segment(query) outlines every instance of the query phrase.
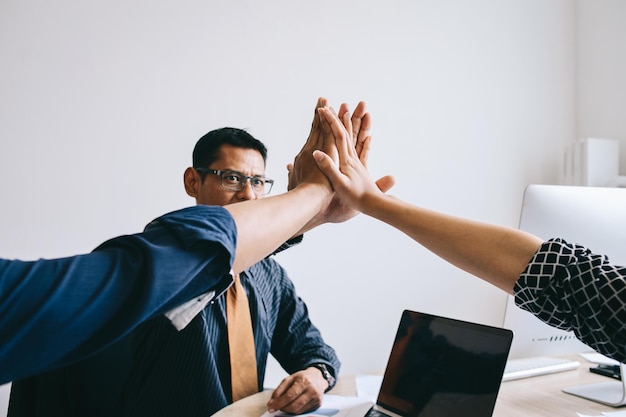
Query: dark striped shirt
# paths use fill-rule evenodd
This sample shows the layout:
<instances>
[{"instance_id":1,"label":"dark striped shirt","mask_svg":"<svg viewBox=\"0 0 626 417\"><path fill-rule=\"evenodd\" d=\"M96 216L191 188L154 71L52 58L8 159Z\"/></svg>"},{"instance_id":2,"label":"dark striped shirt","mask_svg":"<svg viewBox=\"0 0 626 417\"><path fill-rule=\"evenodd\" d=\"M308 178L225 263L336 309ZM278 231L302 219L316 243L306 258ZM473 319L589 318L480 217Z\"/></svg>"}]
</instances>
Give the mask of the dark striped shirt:
<instances>
[{"instance_id":1,"label":"dark striped shirt","mask_svg":"<svg viewBox=\"0 0 626 417\"><path fill-rule=\"evenodd\" d=\"M161 316L144 323L130 335L104 351L75 365L27 379L13 385L9 416L13 417L26 416L46 417L51 416L77 417L92 416L209 416L231 403L229 362L224 297L219 297L210 304L182 331L177 331L165 317ZM262 388L268 354L272 354L289 374L315 363L325 363L336 378L340 365L334 350L324 342L319 331L310 321L306 305L297 295L293 284L282 267L271 258L259 262L241 275L242 283L248 293L253 321L257 356L259 388Z\"/></svg>"},{"instance_id":2,"label":"dark striped shirt","mask_svg":"<svg viewBox=\"0 0 626 417\"><path fill-rule=\"evenodd\" d=\"M178 333L163 316L141 326L133 336L134 363L123 399L126 416L209 416L232 402L230 391L230 373L224 297L220 297L207 306L186 328ZM302 369L314 363L326 363L336 376L339 369L339 362L333 349L324 343L319 331L310 321L306 305L297 295L293 284L282 267L272 259L265 259L240 275L242 283L248 294L253 321L258 369L258 387L262 389L268 354L272 354L289 374Z\"/></svg>"}]
</instances>

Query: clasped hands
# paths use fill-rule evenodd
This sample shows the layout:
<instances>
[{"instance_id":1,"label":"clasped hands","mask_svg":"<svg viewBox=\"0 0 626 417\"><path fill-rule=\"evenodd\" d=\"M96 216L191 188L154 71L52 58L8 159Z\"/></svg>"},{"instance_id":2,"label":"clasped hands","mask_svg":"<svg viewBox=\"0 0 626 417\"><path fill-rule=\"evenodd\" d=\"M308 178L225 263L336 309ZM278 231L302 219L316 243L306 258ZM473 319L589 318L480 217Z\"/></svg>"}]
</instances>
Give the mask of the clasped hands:
<instances>
[{"instance_id":1,"label":"clasped hands","mask_svg":"<svg viewBox=\"0 0 626 417\"><path fill-rule=\"evenodd\" d=\"M374 182L367 171L367 164L372 138L370 134L371 126L371 117L364 102L359 102L352 115L347 104L342 102L338 113L328 105L326 98L319 98L316 106L310 133L303 147L294 159L294 163L287 166L289 174L289 191L300 184L312 182L325 185L331 193L328 204L298 233L303 233L323 223L339 223L354 217L360 210L361 203L368 193L386 193L395 183L393 177L385 176Z\"/></svg>"}]
</instances>

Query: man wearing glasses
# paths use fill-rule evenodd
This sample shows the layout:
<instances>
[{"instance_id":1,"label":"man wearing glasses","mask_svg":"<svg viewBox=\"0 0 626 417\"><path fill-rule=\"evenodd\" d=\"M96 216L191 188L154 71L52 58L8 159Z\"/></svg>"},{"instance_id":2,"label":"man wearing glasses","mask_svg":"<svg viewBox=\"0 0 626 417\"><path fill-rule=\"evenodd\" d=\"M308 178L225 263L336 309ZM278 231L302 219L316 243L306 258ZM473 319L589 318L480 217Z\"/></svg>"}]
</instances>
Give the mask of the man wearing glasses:
<instances>
[{"instance_id":1,"label":"man wearing glasses","mask_svg":"<svg viewBox=\"0 0 626 417\"><path fill-rule=\"evenodd\" d=\"M182 331L178 331L162 316L140 327L134 334L134 362L124 394L124 408L127 415L139 416L148 415L211 415L232 402L230 387L230 367L227 328L226 297L218 297L214 303L208 304ZM272 354L291 375L282 383L294 388L289 394L302 395L300 408L287 408L282 411L301 412L318 402L329 385L322 372L324 367L333 375L338 374L340 364L334 350L324 342L319 331L310 321L306 306L297 295L293 284L282 267L273 258L266 258L240 274L240 280L248 296L253 328L259 386L262 386L268 354ZM264 145L244 130L227 127L209 132L198 141L193 152L193 167L187 168L184 174L184 184L187 194L195 199L197 204L222 206L242 201L262 198L271 191L273 181L265 176L267 151Z\"/></svg>"},{"instance_id":2,"label":"man wearing glasses","mask_svg":"<svg viewBox=\"0 0 626 417\"><path fill-rule=\"evenodd\" d=\"M47 416L58 415L141 416L209 416L233 402L225 293L203 306L195 316L181 324L175 322L169 314L156 317L142 324L129 335L104 351L75 365L16 384L9 415L19 417L28 415ZM254 385L255 393L262 389L268 355L272 354L290 375L282 383L286 395L293 395L296 400L282 411L297 413L319 407L324 392L331 388L332 378L338 374L340 363L334 350L324 342L319 331L310 321L306 305L297 295L293 284L286 272L273 258L267 257L238 275L248 297L256 352L257 376ZM186 191L199 205L222 206L265 197L271 190L274 181L265 177L267 150L264 144L245 131L228 127L211 131L198 140L193 152L193 166L185 170L183 180ZM299 235L285 243L275 253L297 243L303 238Z\"/></svg>"},{"instance_id":3,"label":"man wearing glasses","mask_svg":"<svg viewBox=\"0 0 626 417\"><path fill-rule=\"evenodd\" d=\"M237 399L232 392L225 293L211 300L199 297L167 314L144 323L131 334L100 353L77 364L12 384L10 417L63 415L68 416L209 416ZM256 355L256 376L245 378L253 381L252 393L262 389L268 355L272 354L289 374L274 391L267 408L297 414L319 407L323 393L332 387L340 365L334 350L324 342L319 331L310 321L306 306L298 296L284 269L269 256L239 274L249 304ZM265 177L266 148L262 143L241 129L225 128L210 132L198 141L193 154L193 165L184 172L184 189L199 205L240 206L236 203L262 198L271 191L273 181ZM350 117L347 106L342 105L339 114L352 132L356 151L362 163L366 163L370 140L370 120L364 103L359 103ZM343 222L358 213L335 198L275 253L301 240L301 234L321 224ZM301 153L306 156L323 145L323 137L331 134L322 127L321 113L326 116L325 100L318 102L310 136ZM302 168L290 166L290 190L301 181ZM383 181L379 186L386 191L394 184Z\"/></svg>"}]
</instances>

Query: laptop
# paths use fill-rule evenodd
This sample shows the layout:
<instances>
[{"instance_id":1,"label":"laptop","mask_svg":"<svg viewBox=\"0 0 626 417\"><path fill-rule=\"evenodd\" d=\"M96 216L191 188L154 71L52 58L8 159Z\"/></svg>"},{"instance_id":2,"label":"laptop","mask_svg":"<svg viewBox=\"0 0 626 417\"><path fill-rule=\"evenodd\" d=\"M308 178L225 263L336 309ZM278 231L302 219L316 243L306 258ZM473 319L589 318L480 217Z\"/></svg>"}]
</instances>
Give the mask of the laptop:
<instances>
[{"instance_id":1,"label":"laptop","mask_svg":"<svg viewBox=\"0 0 626 417\"><path fill-rule=\"evenodd\" d=\"M404 309L376 401L364 417L390 416L395 417L492 417L514 333L509 330L412 311Z\"/></svg>"}]
</instances>

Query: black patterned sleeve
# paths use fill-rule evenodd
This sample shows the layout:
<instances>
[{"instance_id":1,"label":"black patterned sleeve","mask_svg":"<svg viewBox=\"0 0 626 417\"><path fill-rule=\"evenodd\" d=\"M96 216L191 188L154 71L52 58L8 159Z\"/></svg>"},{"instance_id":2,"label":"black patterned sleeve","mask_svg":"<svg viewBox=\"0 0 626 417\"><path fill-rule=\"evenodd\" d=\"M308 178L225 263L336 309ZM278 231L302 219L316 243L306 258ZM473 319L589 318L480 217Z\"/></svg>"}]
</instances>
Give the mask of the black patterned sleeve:
<instances>
[{"instance_id":1,"label":"black patterned sleeve","mask_svg":"<svg viewBox=\"0 0 626 417\"><path fill-rule=\"evenodd\" d=\"M545 242L533 257L519 278L514 288L516 305L530 312L551 326L574 332L578 338L599 352L622 362L626 362L626 267L612 265L606 256L593 253L585 247L556 238Z\"/></svg>"},{"instance_id":2,"label":"black patterned sleeve","mask_svg":"<svg viewBox=\"0 0 626 417\"><path fill-rule=\"evenodd\" d=\"M268 257L275 255L281 252L297 245L301 243L303 240L304 235L302 234L288 240L279 246L275 251L271 253Z\"/></svg>"}]
</instances>

